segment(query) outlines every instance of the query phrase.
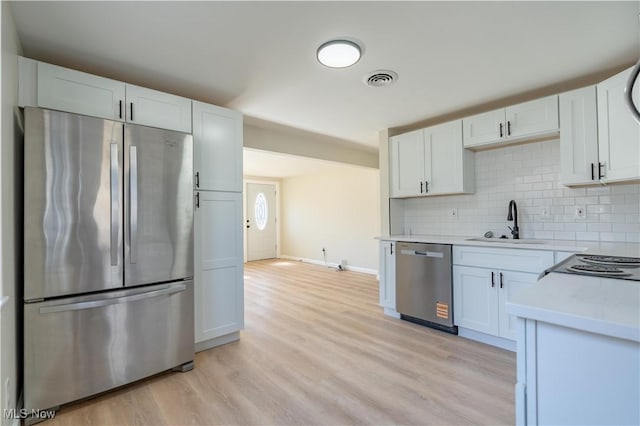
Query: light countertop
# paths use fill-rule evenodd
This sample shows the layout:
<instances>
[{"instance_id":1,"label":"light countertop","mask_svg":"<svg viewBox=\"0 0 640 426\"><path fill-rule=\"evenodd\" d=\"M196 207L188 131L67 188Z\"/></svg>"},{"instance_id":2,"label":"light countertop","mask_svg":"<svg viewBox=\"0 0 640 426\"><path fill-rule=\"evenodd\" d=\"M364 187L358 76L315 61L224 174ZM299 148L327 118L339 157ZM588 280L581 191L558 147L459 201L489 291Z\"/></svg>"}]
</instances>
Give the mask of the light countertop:
<instances>
[{"instance_id":1,"label":"light countertop","mask_svg":"<svg viewBox=\"0 0 640 426\"><path fill-rule=\"evenodd\" d=\"M469 239L479 237L467 236L427 235L392 235L376 237L382 241L394 241L458 245L492 247L515 248L554 251L562 251L580 253L587 252L591 254L612 255L635 257L640 257L640 244L636 243L612 242L578 241L570 240L541 240L527 239L517 240L517 243L510 239L501 240L494 237L488 241L470 241Z\"/></svg>"},{"instance_id":2,"label":"light countertop","mask_svg":"<svg viewBox=\"0 0 640 426\"><path fill-rule=\"evenodd\" d=\"M513 315L618 338L640 342L640 282L627 280L558 273L550 273L534 285L515 294L507 304L507 311Z\"/></svg>"}]
</instances>

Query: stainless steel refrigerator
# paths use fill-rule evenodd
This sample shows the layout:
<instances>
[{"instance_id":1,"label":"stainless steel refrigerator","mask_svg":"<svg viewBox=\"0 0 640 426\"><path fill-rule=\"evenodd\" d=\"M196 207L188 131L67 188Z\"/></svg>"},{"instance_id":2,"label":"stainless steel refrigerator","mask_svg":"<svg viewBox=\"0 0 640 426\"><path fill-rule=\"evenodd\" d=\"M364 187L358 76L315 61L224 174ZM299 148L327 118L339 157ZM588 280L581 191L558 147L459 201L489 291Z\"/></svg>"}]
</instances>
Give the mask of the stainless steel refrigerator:
<instances>
[{"instance_id":1,"label":"stainless steel refrigerator","mask_svg":"<svg viewBox=\"0 0 640 426\"><path fill-rule=\"evenodd\" d=\"M24 408L28 410L50 408L113 388L171 368L191 369L194 356L193 292L193 237L192 136L187 134L37 108L25 108L24 207Z\"/></svg>"}]
</instances>

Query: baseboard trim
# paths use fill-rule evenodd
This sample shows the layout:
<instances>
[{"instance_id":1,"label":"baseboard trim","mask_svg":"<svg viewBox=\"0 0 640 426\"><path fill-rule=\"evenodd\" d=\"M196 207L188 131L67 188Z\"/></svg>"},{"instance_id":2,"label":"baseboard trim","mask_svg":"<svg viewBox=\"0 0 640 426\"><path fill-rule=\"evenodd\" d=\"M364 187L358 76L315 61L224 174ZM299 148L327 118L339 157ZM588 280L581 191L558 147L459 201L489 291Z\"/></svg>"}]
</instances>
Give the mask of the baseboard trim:
<instances>
[{"instance_id":1,"label":"baseboard trim","mask_svg":"<svg viewBox=\"0 0 640 426\"><path fill-rule=\"evenodd\" d=\"M400 319L400 313L398 313L395 309L384 307L383 306L383 311L385 315L396 318Z\"/></svg>"},{"instance_id":2,"label":"baseboard trim","mask_svg":"<svg viewBox=\"0 0 640 426\"><path fill-rule=\"evenodd\" d=\"M469 339L497 347L514 352L516 351L516 342L511 340L491 335L473 330L468 329L459 327L458 330L458 335Z\"/></svg>"},{"instance_id":3,"label":"baseboard trim","mask_svg":"<svg viewBox=\"0 0 640 426\"><path fill-rule=\"evenodd\" d=\"M305 258L298 257L286 255L280 255L279 258L288 260L297 261L323 266L326 266L331 268L338 269L339 264L337 263L325 262L320 260ZM361 267L350 265L346 265L345 269L351 271L363 273L371 275L378 275L378 271L373 269Z\"/></svg>"},{"instance_id":4,"label":"baseboard trim","mask_svg":"<svg viewBox=\"0 0 640 426\"><path fill-rule=\"evenodd\" d=\"M199 352L239 340L240 338L240 332L238 331L229 334L212 339L200 342L195 343L195 352Z\"/></svg>"}]
</instances>

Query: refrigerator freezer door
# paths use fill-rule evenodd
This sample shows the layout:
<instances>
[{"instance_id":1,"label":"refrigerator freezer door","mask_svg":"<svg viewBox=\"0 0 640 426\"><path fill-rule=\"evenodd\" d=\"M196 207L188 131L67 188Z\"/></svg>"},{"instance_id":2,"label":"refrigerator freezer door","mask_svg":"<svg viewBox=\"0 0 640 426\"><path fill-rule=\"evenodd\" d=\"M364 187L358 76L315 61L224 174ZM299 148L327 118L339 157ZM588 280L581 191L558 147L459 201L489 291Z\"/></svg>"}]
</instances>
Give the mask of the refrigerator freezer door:
<instances>
[{"instance_id":1,"label":"refrigerator freezer door","mask_svg":"<svg viewBox=\"0 0 640 426\"><path fill-rule=\"evenodd\" d=\"M25 108L24 175L24 300L91 292L120 287L123 285L123 142L123 124L116 122L37 108Z\"/></svg>"},{"instance_id":2,"label":"refrigerator freezer door","mask_svg":"<svg viewBox=\"0 0 640 426\"><path fill-rule=\"evenodd\" d=\"M92 395L189 362L194 356L193 281L183 281L175 283L147 286L92 295L61 299L24 305L24 408L29 409L45 409Z\"/></svg>"},{"instance_id":3,"label":"refrigerator freezer door","mask_svg":"<svg viewBox=\"0 0 640 426\"><path fill-rule=\"evenodd\" d=\"M162 282L193 277L193 201L192 135L148 127L126 124L125 132L125 286Z\"/></svg>"}]
</instances>

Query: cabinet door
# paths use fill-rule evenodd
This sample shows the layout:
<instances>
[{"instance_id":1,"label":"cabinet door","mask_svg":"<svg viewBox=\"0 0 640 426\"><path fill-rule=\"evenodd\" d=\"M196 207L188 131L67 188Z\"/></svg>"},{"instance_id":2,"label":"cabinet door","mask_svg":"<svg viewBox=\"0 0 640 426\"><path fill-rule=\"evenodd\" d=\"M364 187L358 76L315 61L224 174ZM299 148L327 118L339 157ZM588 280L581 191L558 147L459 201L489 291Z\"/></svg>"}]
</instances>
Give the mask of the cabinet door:
<instances>
[{"instance_id":1,"label":"cabinet door","mask_svg":"<svg viewBox=\"0 0 640 426\"><path fill-rule=\"evenodd\" d=\"M186 133L191 133L191 100L189 99L129 84L126 84L126 121L147 126L179 131Z\"/></svg>"},{"instance_id":2,"label":"cabinet door","mask_svg":"<svg viewBox=\"0 0 640 426\"><path fill-rule=\"evenodd\" d=\"M391 186L390 191L391 197L404 197L409 196L424 195L424 150L423 129L407 133L390 138L390 174Z\"/></svg>"},{"instance_id":3,"label":"cabinet door","mask_svg":"<svg viewBox=\"0 0 640 426\"><path fill-rule=\"evenodd\" d=\"M37 103L40 107L108 119L115 120L123 120L125 93L125 83L49 64L37 62Z\"/></svg>"},{"instance_id":4,"label":"cabinet door","mask_svg":"<svg viewBox=\"0 0 640 426\"><path fill-rule=\"evenodd\" d=\"M498 275L496 281L498 285L499 333L500 337L516 340L516 326L517 324L516 317L508 314L506 310L506 303L512 299L518 292L535 284L538 278L538 274L507 271L497 271Z\"/></svg>"},{"instance_id":5,"label":"cabinet door","mask_svg":"<svg viewBox=\"0 0 640 426\"><path fill-rule=\"evenodd\" d=\"M630 69L622 72L597 85L598 121L599 151L600 162L604 164L604 181L607 182L640 178L640 124L634 120L624 100L624 90L631 71ZM633 95L636 104L640 104L640 84L636 83Z\"/></svg>"},{"instance_id":6,"label":"cabinet door","mask_svg":"<svg viewBox=\"0 0 640 426\"><path fill-rule=\"evenodd\" d=\"M464 137L463 136L464 147L469 147L497 141L502 139L506 136L505 121L505 109L500 109L468 117L463 119Z\"/></svg>"},{"instance_id":7,"label":"cabinet door","mask_svg":"<svg viewBox=\"0 0 640 426\"><path fill-rule=\"evenodd\" d=\"M496 272L489 269L460 266L453 266L454 300L454 325L497 336L499 331L497 284Z\"/></svg>"},{"instance_id":8,"label":"cabinet door","mask_svg":"<svg viewBox=\"0 0 640 426\"><path fill-rule=\"evenodd\" d=\"M561 178L564 185L576 185L594 183L598 183L598 147L596 91L595 85L560 94L559 99L560 129Z\"/></svg>"},{"instance_id":9,"label":"cabinet door","mask_svg":"<svg viewBox=\"0 0 640 426\"><path fill-rule=\"evenodd\" d=\"M463 166L462 127L461 120L456 121L424 129L425 173L425 192L429 195L463 192L463 177L464 173Z\"/></svg>"},{"instance_id":10,"label":"cabinet door","mask_svg":"<svg viewBox=\"0 0 640 426\"><path fill-rule=\"evenodd\" d=\"M196 175L194 182L197 189L242 192L243 167L243 138L242 115L238 112L216 106L193 101L194 168Z\"/></svg>"},{"instance_id":11,"label":"cabinet door","mask_svg":"<svg viewBox=\"0 0 640 426\"><path fill-rule=\"evenodd\" d=\"M380 245L380 271L379 278L380 282L379 295L380 305L385 308L396 309L395 278L395 251L396 247L395 242L382 241Z\"/></svg>"},{"instance_id":12,"label":"cabinet door","mask_svg":"<svg viewBox=\"0 0 640 426\"><path fill-rule=\"evenodd\" d=\"M523 103L506 108L506 137L512 138L537 134L557 130L559 126L558 117L558 96L555 95Z\"/></svg>"},{"instance_id":13,"label":"cabinet door","mask_svg":"<svg viewBox=\"0 0 640 426\"><path fill-rule=\"evenodd\" d=\"M195 193L199 195L199 206L195 211L195 335L196 343L228 334L240 330L244 323L243 274L242 221L242 194L203 191Z\"/></svg>"}]
</instances>

